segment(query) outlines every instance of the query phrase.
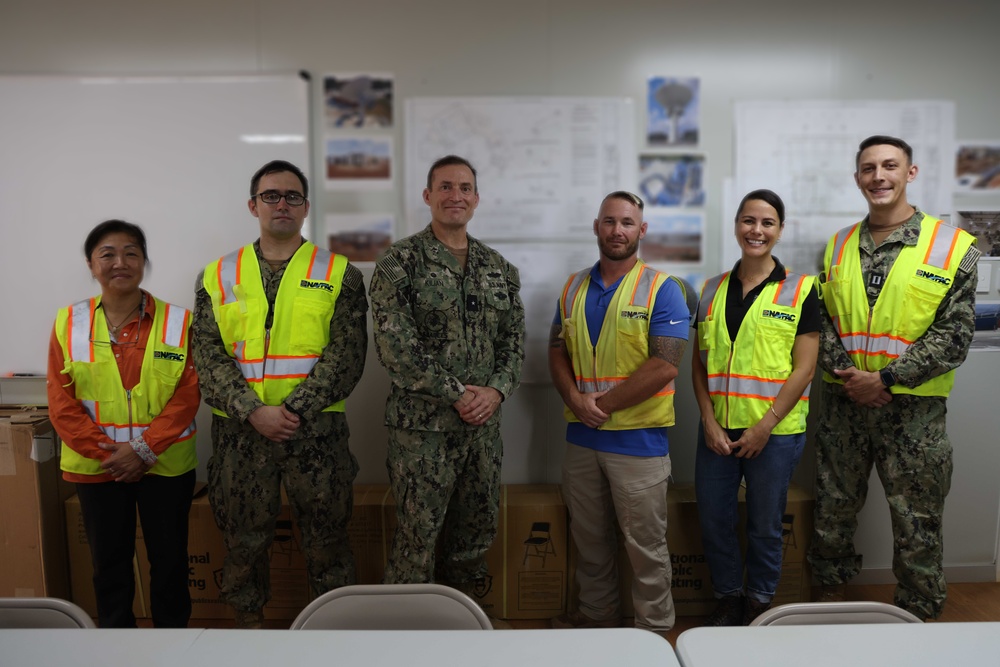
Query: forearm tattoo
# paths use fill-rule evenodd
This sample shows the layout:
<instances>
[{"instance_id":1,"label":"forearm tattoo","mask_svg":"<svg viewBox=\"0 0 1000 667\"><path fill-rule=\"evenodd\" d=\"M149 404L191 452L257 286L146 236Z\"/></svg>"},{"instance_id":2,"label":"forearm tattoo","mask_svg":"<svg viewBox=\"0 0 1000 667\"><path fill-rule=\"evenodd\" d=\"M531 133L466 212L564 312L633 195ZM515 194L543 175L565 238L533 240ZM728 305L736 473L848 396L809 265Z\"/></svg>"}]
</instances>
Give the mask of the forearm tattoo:
<instances>
[{"instance_id":1,"label":"forearm tattoo","mask_svg":"<svg viewBox=\"0 0 1000 667\"><path fill-rule=\"evenodd\" d=\"M553 324L550 329L549 347L553 349L565 349L565 340L560 337L562 332L562 326Z\"/></svg>"},{"instance_id":2,"label":"forearm tattoo","mask_svg":"<svg viewBox=\"0 0 1000 667\"><path fill-rule=\"evenodd\" d=\"M673 337L659 336L651 336L649 339L649 355L663 360L676 367L679 367L684 351L686 344L685 340Z\"/></svg>"}]
</instances>

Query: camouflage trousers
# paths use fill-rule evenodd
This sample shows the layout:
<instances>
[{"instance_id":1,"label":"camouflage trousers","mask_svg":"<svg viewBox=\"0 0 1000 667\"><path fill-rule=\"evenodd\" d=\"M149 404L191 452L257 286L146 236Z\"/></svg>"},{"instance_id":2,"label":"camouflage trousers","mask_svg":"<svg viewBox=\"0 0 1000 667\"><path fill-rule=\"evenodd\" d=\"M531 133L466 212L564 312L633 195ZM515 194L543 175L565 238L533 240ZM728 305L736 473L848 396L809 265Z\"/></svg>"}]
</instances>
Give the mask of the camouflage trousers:
<instances>
[{"instance_id":1,"label":"camouflage trousers","mask_svg":"<svg viewBox=\"0 0 1000 667\"><path fill-rule=\"evenodd\" d=\"M808 558L818 582L825 585L845 583L860 572L863 557L855 552L854 543L858 514L866 500L870 475L874 465L884 489L890 512L893 534L893 571L897 581L894 603L922 618L938 617L943 609L947 589L943 571L943 515L945 498L950 489L952 470L952 449L945 430L946 403L944 398L894 395L892 402L880 409L859 407L849 400L839 386L826 385L824 399L816 436L817 480L814 532Z\"/></svg>"},{"instance_id":2,"label":"camouflage trousers","mask_svg":"<svg viewBox=\"0 0 1000 667\"><path fill-rule=\"evenodd\" d=\"M392 492L396 502L397 526L384 577L384 583L419 583L436 581L464 589L487 575L484 557L496 537L499 508L502 443L498 424L488 424L472 430L437 432L390 428L387 466ZM435 550L440 547L440 562L436 563Z\"/></svg>"},{"instance_id":3,"label":"camouflage trousers","mask_svg":"<svg viewBox=\"0 0 1000 667\"><path fill-rule=\"evenodd\" d=\"M301 536L301 545L313 594L318 595L334 588L356 582L355 563L348 541L347 528L353 508L353 483L359 465L349 449L346 419L337 419L335 428L328 434L277 443L267 440L248 424L215 416L212 424L213 454L208 463L209 497L217 524L223 534L228 551L224 562L221 586L221 597L236 610L254 610L262 608L270 598L270 549L275 536L276 522L281 510L281 489L283 485Z\"/></svg>"}]
</instances>

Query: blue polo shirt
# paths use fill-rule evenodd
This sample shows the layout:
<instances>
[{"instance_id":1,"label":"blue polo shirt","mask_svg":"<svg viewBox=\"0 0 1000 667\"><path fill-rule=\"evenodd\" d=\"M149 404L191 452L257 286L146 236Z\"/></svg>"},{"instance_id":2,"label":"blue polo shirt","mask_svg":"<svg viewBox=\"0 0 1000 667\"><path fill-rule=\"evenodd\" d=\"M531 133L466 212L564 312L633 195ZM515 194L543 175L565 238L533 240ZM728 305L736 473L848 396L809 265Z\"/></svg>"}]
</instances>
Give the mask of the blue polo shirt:
<instances>
[{"instance_id":1,"label":"blue polo shirt","mask_svg":"<svg viewBox=\"0 0 1000 667\"><path fill-rule=\"evenodd\" d=\"M605 452L646 457L668 455L669 447L666 427L612 431L591 428L579 422L568 422L566 440L573 444ZM691 315L680 287L675 280L667 280L658 290L650 320L649 335L669 337L687 340ZM607 287L603 286L598 263L590 271L590 284L586 294L585 315L591 343L596 347L607 310L624 277ZM561 312L557 302L556 315L553 324L562 326Z\"/></svg>"}]
</instances>

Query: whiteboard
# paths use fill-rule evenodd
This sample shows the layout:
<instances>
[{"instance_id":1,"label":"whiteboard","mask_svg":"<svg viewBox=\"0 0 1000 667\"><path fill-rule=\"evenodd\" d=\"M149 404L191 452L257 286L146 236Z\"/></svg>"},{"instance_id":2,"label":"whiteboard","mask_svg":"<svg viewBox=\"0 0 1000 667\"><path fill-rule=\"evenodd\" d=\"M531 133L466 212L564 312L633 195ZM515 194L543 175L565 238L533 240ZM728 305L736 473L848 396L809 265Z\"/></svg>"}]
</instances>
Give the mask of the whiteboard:
<instances>
[{"instance_id":1,"label":"whiteboard","mask_svg":"<svg viewBox=\"0 0 1000 667\"><path fill-rule=\"evenodd\" d=\"M308 81L297 75L242 77L100 78L36 77L0 77L0 147L0 288L0 372L44 372L49 337L57 308L99 293L99 285L91 278L82 250L87 232L104 219L119 218L140 225L146 233L150 263L142 286L161 299L192 308L196 274L211 260L257 238L260 228L247 209L250 176L270 159L287 159L309 173Z\"/></svg>"}]
</instances>

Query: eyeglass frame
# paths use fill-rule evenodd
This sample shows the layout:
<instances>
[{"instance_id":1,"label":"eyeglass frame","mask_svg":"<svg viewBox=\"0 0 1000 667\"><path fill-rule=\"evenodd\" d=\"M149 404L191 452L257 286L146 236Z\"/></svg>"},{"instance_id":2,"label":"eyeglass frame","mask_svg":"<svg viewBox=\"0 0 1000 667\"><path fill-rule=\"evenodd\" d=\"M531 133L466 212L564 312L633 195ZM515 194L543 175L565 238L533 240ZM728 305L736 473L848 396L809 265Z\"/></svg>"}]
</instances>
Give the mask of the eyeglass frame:
<instances>
[{"instance_id":1,"label":"eyeglass frame","mask_svg":"<svg viewBox=\"0 0 1000 667\"><path fill-rule=\"evenodd\" d=\"M141 324L145 313L146 305L146 298L144 293L140 306L140 310L137 323L136 334L132 341L124 342L117 341L117 335L115 340L111 340L109 331L109 338L107 341L95 339L94 334L96 326L96 317L92 318L89 341L92 344L111 347L116 345L121 347L138 345L141 338ZM96 307L103 308L103 302Z\"/></svg>"},{"instance_id":2,"label":"eyeglass frame","mask_svg":"<svg viewBox=\"0 0 1000 667\"><path fill-rule=\"evenodd\" d=\"M95 339L94 335L95 329L95 321L91 322L91 332L89 342L100 346L117 346L122 347L138 345L141 337L141 323L144 315L141 312L137 322L136 335L132 341L122 342L118 340L111 340L110 333L108 341Z\"/></svg>"},{"instance_id":3,"label":"eyeglass frame","mask_svg":"<svg viewBox=\"0 0 1000 667\"><path fill-rule=\"evenodd\" d=\"M282 199L285 199L286 204L291 207L296 207L304 205L309 199L301 193L294 191L281 192L276 190L265 190L254 195L254 198L260 198L261 201L270 205L278 205ZM293 203L288 200L288 196L299 197L303 200L298 203ZM278 196L273 202L266 201L265 196Z\"/></svg>"}]
</instances>

